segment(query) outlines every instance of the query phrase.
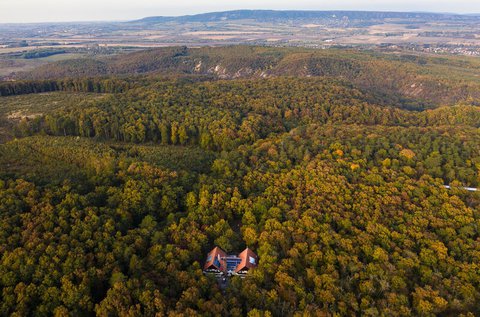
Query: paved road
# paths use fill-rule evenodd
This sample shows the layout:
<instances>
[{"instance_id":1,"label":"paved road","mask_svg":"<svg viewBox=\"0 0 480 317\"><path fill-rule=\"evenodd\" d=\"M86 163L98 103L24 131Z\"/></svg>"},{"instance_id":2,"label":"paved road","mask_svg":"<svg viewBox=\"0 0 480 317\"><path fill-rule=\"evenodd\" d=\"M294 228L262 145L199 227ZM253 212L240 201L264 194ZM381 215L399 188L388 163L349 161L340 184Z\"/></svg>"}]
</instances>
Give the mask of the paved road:
<instances>
[{"instance_id":1,"label":"paved road","mask_svg":"<svg viewBox=\"0 0 480 317\"><path fill-rule=\"evenodd\" d=\"M476 191L480 190L478 188L468 187L454 187L456 188L460 188L464 189L468 191ZM451 189L451 186L447 185L443 185L444 188Z\"/></svg>"}]
</instances>

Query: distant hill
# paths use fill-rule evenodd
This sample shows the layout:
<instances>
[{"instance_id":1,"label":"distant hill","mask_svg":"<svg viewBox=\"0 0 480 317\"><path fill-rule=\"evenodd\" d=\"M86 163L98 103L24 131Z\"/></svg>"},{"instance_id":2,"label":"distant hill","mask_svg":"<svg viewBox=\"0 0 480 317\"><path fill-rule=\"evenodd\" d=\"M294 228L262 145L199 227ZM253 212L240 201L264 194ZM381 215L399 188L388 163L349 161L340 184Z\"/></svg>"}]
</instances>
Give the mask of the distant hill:
<instances>
[{"instance_id":1,"label":"distant hill","mask_svg":"<svg viewBox=\"0 0 480 317\"><path fill-rule=\"evenodd\" d=\"M270 21L301 20L332 19L337 20L345 19L366 21L373 20L398 19L414 19L429 20L441 18L442 19L460 19L462 20L470 18L466 15L438 13L410 12L391 12L369 11L286 11L264 10L234 10L236 11L214 12L192 15L188 15L175 17L159 16L148 17L131 22L134 23L157 23L176 22L180 23L201 22L215 22L233 20L243 20L247 19L261 22Z\"/></svg>"},{"instance_id":2,"label":"distant hill","mask_svg":"<svg viewBox=\"0 0 480 317\"><path fill-rule=\"evenodd\" d=\"M182 76L207 76L220 79L253 78L264 78L290 76L305 78L312 77L327 77L347 81L362 89L366 89L391 100L395 95L399 103L415 100L432 104L449 104L480 97L480 80L477 75L480 70L480 64L473 59L469 61L459 58L438 58L410 55L394 55L336 49L323 50L245 46L213 47L198 48L174 47L153 49L101 59L74 59L47 64L27 73L19 74L17 79L32 80L74 78L105 76L130 76L134 75L163 76L167 75ZM410 108L416 108L414 101Z\"/></svg>"}]
</instances>

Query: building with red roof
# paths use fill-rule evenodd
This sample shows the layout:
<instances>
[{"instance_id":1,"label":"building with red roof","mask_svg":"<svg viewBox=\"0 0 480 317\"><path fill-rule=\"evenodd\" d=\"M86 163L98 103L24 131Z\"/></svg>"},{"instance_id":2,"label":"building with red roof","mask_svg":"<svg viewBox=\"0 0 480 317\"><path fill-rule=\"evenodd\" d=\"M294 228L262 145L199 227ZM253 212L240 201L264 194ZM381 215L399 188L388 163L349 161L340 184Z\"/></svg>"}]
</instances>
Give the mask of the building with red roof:
<instances>
[{"instance_id":1,"label":"building with red roof","mask_svg":"<svg viewBox=\"0 0 480 317\"><path fill-rule=\"evenodd\" d=\"M258 262L258 257L252 250L247 247L244 251L240 253L238 257L242 260L241 261L237 266L235 270L236 275L237 274L246 274L251 268L255 268L257 266Z\"/></svg>"},{"instance_id":2,"label":"building with red roof","mask_svg":"<svg viewBox=\"0 0 480 317\"><path fill-rule=\"evenodd\" d=\"M216 247L208 253L206 262L204 266L204 273L222 274L226 272L227 270L227 265L225 259L227 255L221 248L217 247Z\"/></svg>"},{"instance_id":3,"label":"building with red roof","mask_svg":"<svg viewBox=\"0 0 480 317\"><path fill-rule=\"evenodd\" d=\"M245 276L251 268L255 268L258 264L258 256L251 250L247 248L238 255L227 255L220 247L216 247L208 253L206 261L204 267L204 273L208 274L223 275L234 275Z\"/></svg>"}]
</instances>

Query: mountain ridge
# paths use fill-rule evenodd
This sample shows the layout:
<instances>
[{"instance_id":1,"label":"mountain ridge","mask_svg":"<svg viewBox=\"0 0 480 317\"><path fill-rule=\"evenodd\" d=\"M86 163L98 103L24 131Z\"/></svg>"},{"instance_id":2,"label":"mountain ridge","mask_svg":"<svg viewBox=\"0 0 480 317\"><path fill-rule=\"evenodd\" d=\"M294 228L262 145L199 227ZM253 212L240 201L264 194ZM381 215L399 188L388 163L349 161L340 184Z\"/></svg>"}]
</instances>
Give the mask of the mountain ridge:
<instances>
[{"instance_id":1,"label":"mountain ridge","mask_svg":"<svg viewBox=\"0 0 480 317\"><path fill-rule=\"evenodd\" d=\"M414 18L421 19L431 19L436 17L451 18L467 18L478 17L478 15L472 14L473 15L453 13L421 12L373 11L337 10L327 10L323 11L315 10L251 10L245 9L243 10L237 10L210 12L189 15L175 16L155 16L145 17L141 19L129 21L129 23L154 23L177 22L210 22L230 20L252 19L262 21L267 20L290 19L321 19L329 18L338 19L340 15L341 18L374 20L382 19L403 18L410 19Z\"/></svg>"}]
</instances>

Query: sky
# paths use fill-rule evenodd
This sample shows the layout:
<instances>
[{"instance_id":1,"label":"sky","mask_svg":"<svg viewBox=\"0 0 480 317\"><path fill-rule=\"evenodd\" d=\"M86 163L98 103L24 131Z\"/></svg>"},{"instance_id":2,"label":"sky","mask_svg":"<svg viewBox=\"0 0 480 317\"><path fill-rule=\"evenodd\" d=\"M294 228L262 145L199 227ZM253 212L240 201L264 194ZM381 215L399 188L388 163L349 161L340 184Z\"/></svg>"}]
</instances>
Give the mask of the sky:
<instances>
[{"instance_id":1,"label":"sky","mask_svg":"<svg viewBox=\"0 0 480 317\"><path fill-rule=\"evenodd\" d=\"M331 0L327 1L317 0L227 0L105 0L0 0L0 23L25 22L48 22L125 20L136 19L148 16L170 16L239 9L311 10L364 10L387 11L420 11L466 13L480 13L480 0Z\"/></svg>"}]
</instances>

